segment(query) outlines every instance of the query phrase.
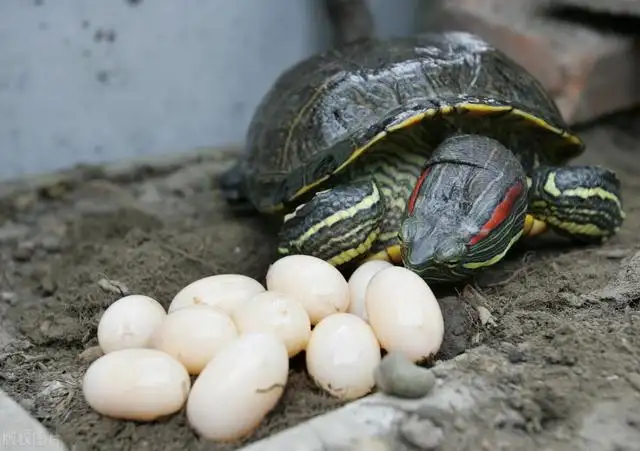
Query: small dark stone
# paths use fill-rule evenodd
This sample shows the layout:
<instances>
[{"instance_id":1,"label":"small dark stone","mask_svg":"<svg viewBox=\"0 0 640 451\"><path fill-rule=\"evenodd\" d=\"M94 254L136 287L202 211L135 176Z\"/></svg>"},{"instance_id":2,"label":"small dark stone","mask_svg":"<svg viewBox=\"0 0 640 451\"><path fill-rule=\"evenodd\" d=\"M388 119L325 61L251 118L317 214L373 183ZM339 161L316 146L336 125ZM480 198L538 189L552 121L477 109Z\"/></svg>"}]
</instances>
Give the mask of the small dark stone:
<instances>
[{"instance_id":1,"label":"small dark stone","mask_svg":"<svg viewBox=\"0 0 640 451\"><path fill-rule=\"evenodd\" d=\"M40 293L44 296L49 296L55 293L57 289L57 284L55 280L48 274L43 276L40 280L39 287Z\"/></svg>"},{"instance_id":2,"label":"small dark stone","mask_svg":"<svg viewBox=\"0 0 640 451\"><path fill-rule=\"evenodd\" d=\"M461 297L455 296L448 296L437 299L442 311L445 328L443 340L437 358L441 360L448 360L457 356L463 353L472 346L472 337L479 331L481 326L477 309Z\"/></svg>"},{"instance_id":3,"label":"small dark stone","mask_svg":"<svg viewBox=\"0 0 640 451\"><path fill-rule=\"evenodd\" d=\"M558 327L555 331L556 334L566 336L574 335L575 331L574 327L567 323L565 323Z\"/></svg>"},{"instance_id":4,"label":"small dark stone","mask_svg":"<svg viewBox=\"0 0 640 451\"><path fill-rule=\"evenodd\" d=\"M509 351L507 355L509 362L514 364L526 362L527 360L527 356L523 350L518 348L514 348Z\"/></svg>"},{"instance_id":5,"label":"small dark stone","mask_svg":"<svg viewBox=\"0 0 640 451\"><path fill-rule=\"evenodd\" d=\"M55 235L47 235L41 239L41 245L44 250L50 253L54 253L59 252L62 248L62 237Z\"/></svg>"},{"instance_id":6,"label":"small dark stone","mask_svg":"<svg viewBox=\"0 0 640 451\"><path fill-rule=\"evenodd\" d=\"M34 243L30 242L21 242L18 246L13 253L13 258L17 261L24 262L29 261L32 257L35 251L35 247Z\"/></svg>"},{"instance_id":7,"label":"small dark stone","mask_svg":"<svg viewBox=\"0 0 640 451\"><path fill-rule=\"evenodd\" d=\"M502 428L523 429L526 425L526 421L524 417L518 412L511 409L506 410L497 414L493 421L493 426L496 428Z\"/></svg>"},{"instance_id":8,"label":"small dark stone","mask_svg":"<svg viewBox=\"0 0 640 451\"><path fill-rule=\"evenodd\" d=\"M545 354L545 359L548 363L567 366L572 366L577 363L577 359L576 355L567 350L559 349L551 349Z\"/></svg>"},{"instance_id":9,"label":"small dark stone","mask_svg":"<svg viewBox=\"0 0 640 451\"><path fill-rule=\"evenodd\" d=\"M18 298L16 293L8 291L7 291L0 293L0 300L10 305L15 305L17 302Z\"/></svg>"}]
</instances>

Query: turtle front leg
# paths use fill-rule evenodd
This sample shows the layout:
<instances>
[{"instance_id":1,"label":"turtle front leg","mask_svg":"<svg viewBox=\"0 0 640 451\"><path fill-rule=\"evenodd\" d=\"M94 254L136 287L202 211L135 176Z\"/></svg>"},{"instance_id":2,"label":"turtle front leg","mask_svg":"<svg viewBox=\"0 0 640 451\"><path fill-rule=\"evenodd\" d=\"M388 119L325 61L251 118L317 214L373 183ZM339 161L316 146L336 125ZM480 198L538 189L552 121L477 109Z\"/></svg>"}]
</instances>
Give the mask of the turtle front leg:
<instances>
[{"instance_id":1,"label":"turtle front leg","mask_svg":"<svg viewBox=\"0 0 640 451\"><path fill-rule=\"evenodd\" d=\"M295 254L303 254L318 257L335 266L339 266L368 255L380 232L381 221L385 213L384 199L378 186L374 181L368 180L339 186L316 193L310 201L297 207L294 211L285 216L279 235L278 253L282 255Z\"/></svg>"},{"instance_id":2,"label":"turtle front leg","mask_svg":"<svg viewBox=\"0 0 640 451\"><path fill-rule=\"evenodd\" d=\"M546 226L560 234L584 243L599 243L617 233L625 217L621 196L621 184L615 173L607 169L594 166L568 166L564 167L538 167L530 180L529 197L529 216L525 224L525 235L535 235L543 231Z\"/></svg>"}]
</instances>

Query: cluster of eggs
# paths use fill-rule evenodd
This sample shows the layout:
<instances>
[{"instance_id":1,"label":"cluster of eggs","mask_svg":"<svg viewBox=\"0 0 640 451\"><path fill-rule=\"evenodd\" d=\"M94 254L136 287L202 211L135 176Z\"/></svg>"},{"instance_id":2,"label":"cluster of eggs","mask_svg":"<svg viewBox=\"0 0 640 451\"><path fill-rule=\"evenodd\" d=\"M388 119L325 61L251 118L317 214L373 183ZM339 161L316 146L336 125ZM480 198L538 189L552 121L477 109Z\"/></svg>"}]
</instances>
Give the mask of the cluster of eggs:
<instances>
[{"instance_id":1,"label":"cluster of eggs","mask_svg":"<svg viewBox=\"0 0 640 451\"><path fill-rule=\"evenodd\" d=\"M290 358L305 352L306 370L318 386L338 399L351 400L367 395L375 387L374 374L381 360L382 351L401 353L410 361L417 362L434 355L441 346L444 330L443 318L437 301L427 284L412 271L380 261L368 262L359 267L348 280L334 267L318 258L302 255L290 255L282 258L271 265L266 276L266 288L256 280L239 274L223 274L206 277L189 284L176 294L167 311L154 299L141 295L126 296L111 304L103 314L98 325L98 343L104 354L90 365L83 379L83 392L88 404L99 413L116 418L148 422L175 413L186 406L187 422L201 437L217 441L234 441L250 435L279 401L287 384Z\"/></svg>"}]
</instances>

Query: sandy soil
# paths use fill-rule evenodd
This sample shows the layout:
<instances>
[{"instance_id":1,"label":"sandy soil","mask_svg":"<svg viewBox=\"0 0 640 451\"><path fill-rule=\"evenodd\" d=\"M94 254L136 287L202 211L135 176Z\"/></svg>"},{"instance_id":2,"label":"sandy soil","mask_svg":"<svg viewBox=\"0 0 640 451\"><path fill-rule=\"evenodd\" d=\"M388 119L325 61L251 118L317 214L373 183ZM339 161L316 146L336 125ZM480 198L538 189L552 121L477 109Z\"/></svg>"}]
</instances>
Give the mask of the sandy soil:
<instances>
[{"instance_id":1,"label":"sandy soil","mask_svg":"<svg viewBox=\"0 0 640 451\"><path fill-rule=\"evenodd\" d=\"M180 162L110 168L81 168L42 180L0 186L0 386L74 449L157 450L237 449L241 444L218 446L199 441L186 425L183 413L148 425L106 419L89 410L82 397L80 383L84 370L95 357L97 321L106 307L121 295L98 283L103 278L123 284L129 292L147 294L166 304L183 285L206 275L225 272L243 273L261 279L273 255L273 233L268 224L248 212L230 212L216 188L216 176L231 163L228 153L204 154ZM513 394L510 409L519 415L493 424L496 429L505 428L532 444L532 449L577 449L640 450L640 318L636 315L640 293L640 258L631 258L639 246L640 208L640 115L620 117L583 132L590 149L581 161L603 163L618 169L625 186L625 205L628 217L620 234L603 246L577 249L551 237L520 245L506 261L474 282L475 290L451 289L438 291L446 317L447 336L440 358L444 360L480 344L504 357L510 370L484 373ZM256 440L339 406L338 402L318 390L294 361L290 383L282 402L250 441ZM479 303L491 311L496 324L480 327L473 305ZM454 429L446 443L457 443L458 449L477 449L478 441L462 447L467 428ZM488 431L482 449L509 449L509 443L500 442ZM577 437L589 447L563 448ZM608 408L603 417L593 413L606 400ZM596 426L580 427L590 417ZM481 365L469 365L469 372L478 371Z\"/></svg>"}]
</instances>

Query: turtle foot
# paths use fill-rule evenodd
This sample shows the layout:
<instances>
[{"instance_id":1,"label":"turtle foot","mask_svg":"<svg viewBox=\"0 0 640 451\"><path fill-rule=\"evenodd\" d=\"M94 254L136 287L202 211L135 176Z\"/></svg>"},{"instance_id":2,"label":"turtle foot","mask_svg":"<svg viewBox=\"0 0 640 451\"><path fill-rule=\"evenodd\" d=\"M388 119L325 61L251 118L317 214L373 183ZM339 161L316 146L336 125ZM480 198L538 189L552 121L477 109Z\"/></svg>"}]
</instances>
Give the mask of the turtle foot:
<instances>
[{"instance_id":1,"label":"turtle foot","mask_svg":"<svg viewBox=\"0 0 640 451\"><path fill-rule=\"evenodd\" d=\"M594 166L567 166L565 167L541 167L533 175L529 195L530 214L536 219L545 222L553 230L578 242L591 243L600 243L618 232L626 215L623 210L621 195L621 184L615 173L605 168Z\"/></svg>"},{"instance_id":2,"label":"turtle foot","mask_svg":"<svg viewBox=\"0 0 640 451\"><path fill-rule=\"evenodd\" d=\"M318 257L336 266L341 266L358 259L368 254L379 235L381 220L385 212L384 203L376 183L371 181L361 181L316 193L308 202L299 206L292 212L285 216L279 236L278 252L282 255L295 254L303 254Z\"/></svg>"}]
</instances>

